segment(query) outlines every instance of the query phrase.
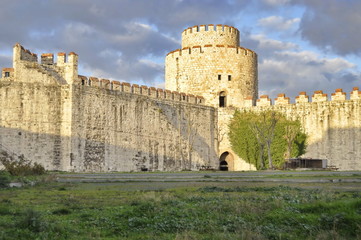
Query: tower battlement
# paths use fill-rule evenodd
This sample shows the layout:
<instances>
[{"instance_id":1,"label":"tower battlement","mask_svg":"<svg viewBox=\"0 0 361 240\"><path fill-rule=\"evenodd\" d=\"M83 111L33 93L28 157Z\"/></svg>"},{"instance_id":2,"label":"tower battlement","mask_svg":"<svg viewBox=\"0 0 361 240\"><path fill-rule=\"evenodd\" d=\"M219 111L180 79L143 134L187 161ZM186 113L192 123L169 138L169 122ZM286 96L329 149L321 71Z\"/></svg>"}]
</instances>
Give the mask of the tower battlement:
<instances>
[{"instance_id":1,"label":"tower battlement","mask_svg":"<svg viewBox=\"0 0 361 240\"><path fill-rule=\"evenodd\" d=\"M202 45L213 44L215 43L221 45L227 45L236 47L239 46L240 41L239 40L239 31L235 28L231 26L225 25L215 25L211 24L209 25L203 25L195 26L185 29L182 34L182 48L195 46Z\"/></svg>"},{"instance_id":2,"label":"tower battlement","mask_svg":"<svg viewBox=\"0 0 361 240\"><path fill-rule=\"evenodd\" d=\"M256 57L257 55L255 52L249 49L242 47L238 47L226 45L216 44L218 45L206 44L208 45L201 46L199 45L190 47L186 47L181 49L177 49L168 53L167 58L169 56L175 58L182 56L193 54L202 53L210 53L210 54L214 53L216 54L220 52L225 52L228 54L236 54L241 56L245 56Z\"/></svg>"},{"instance_id":3,"label":"tower battlement","mask_svg":"<svg viewBox=\"0 0 361 240\"><path fill-rule=\"evenodd\" d=\"M182 34L182 44L181 48L170 52L166 57L165 72L166 88L175 91L179 91L204 96L208 105L215 107L225 107L230 106L239 107L243 107L245 97L250 96L255 100L257 97L258 86L257 65L257 54L253 51L239 45L239 32L236 28L225 25L199 25L184 30Z\"/></svg>"}]
</instances>

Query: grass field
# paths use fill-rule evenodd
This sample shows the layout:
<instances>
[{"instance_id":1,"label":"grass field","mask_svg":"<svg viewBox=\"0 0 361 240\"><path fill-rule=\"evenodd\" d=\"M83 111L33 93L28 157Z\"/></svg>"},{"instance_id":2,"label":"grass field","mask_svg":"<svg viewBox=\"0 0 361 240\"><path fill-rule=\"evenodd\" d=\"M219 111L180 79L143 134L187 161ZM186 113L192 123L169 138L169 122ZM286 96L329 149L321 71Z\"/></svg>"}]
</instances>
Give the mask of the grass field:
<instances>
[{"instance_id":1,"label":"grass field","mask_svg":"<svg viewBox=\"0 0 361 240\"><path fill-rule=\"evenodd\" d=\"M213 181L214 177L201 173L199 180L180 182L170 179L160 182L139 181L75 183L43 182L31 187L0 190L0 239L361 239L361 183L330 182L326 183L302 183L282 184L275 182L251 182ZM297 178L290 173L281 178ZM328 175L316 178L329 179Z\"/></svg>"}]
</instances>

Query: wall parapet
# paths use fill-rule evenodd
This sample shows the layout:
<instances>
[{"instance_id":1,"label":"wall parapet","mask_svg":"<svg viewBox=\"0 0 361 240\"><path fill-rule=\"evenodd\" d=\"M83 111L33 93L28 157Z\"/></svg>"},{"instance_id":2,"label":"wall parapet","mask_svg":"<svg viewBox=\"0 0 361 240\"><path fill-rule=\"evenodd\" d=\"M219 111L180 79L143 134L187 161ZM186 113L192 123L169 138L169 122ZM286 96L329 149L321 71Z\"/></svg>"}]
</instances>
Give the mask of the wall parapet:
<instances>
[{"instance_id":1,"label":"wall parapet","mask_svg":"<svg viewBox=\"0 0 361 240\"><path fill-rule=\"evenodd\" d=\"M159 88L144 86L146 85L131 84L127 82L112 81L107 79L99 79L95 77L91 77L87 78L86 76L78 75L78 83L84 86L102 88L110 91L119 92L123 92L137 95L141 95L156 99L190 103L192 104L205 105L205 99L201 96L196 96L192 94L188 94L181 92L167 90Z\"/></svg>"},{"instance_id":2,"label":"wall parapet","mask_svg":"<svg viewBox=\"0 0 361 240\"><path fill-rule=\"evenodd\" d=\"M244 100L244 106L247 107L260 106L265 107L263 106L282 105L286 105L310 103L329 102L337 102L357 100L361 100L361 92L358 87L354 87L350 94L349 98L347 98L347 94L340 88L335 90L335 92L331 94L331 99L329 100L327 94L320 90L314 92L312 96L312 100L309 102L309 96L304 92L300 92L298 97L297 95L295 99L295 103L291 103L289 98L284 93L278 94L277 98L275 98L274 105L268 95L262 95L259 99L255 99L251 96L245 97ZM256 102L256 104L253 103Z\"/></svg>"},{"instance_id":3,"label":"wall parapet","mask_svg":"<svg viewBox=\"0 0 361 240\"><path fill-rule=\"evenodd\" d=\"M167 54L167 57L171 57L176 58L182 56L194 54L199 54L208 53L212 54L220 52L225 51L229 54L233 54L237 55L246 56L256 57L257 56L256 52L253 51L249 49L242 47L237 47L230 45L217 44L215 45L211 44L207 44L202 46L198 45L190 47L185 47L181 49L177 49L172 51Z\"/></svg>"}]
</instances>

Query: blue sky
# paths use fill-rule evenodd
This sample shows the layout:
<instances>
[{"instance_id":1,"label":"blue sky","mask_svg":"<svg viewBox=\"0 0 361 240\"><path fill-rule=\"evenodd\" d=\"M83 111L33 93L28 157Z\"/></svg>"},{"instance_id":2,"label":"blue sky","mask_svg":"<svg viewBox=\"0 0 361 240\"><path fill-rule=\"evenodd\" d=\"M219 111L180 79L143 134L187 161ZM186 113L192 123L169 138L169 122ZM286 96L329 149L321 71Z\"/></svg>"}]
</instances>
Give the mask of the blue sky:
<instances>
[{"instance_id":1,"label":"blue sky","mask_svg":"<svg viewBox=\"0 0 361 240\"><path fill-rule=\"evenodd\" d=\"M359 39L361 35L361 1L357 0L197 0L29 0L0 0L1 5L0 14L0 67L11 67L12 47L17 41L32 52L38 53L77 52L80 59L79 73L83 75L160 87L164 87L164 58L168 52L180 48L181 32L187 27L204 24L226 24L238 28L241 33L241 46L255 50L259 57L259 94L267 94L274 98L279 93L285 93L293 99L301 91L306 91L310 95L318 89L330 94L338 87L349 93L354 86L361 87L361 45Z\"/></svg>"}]
</instances>

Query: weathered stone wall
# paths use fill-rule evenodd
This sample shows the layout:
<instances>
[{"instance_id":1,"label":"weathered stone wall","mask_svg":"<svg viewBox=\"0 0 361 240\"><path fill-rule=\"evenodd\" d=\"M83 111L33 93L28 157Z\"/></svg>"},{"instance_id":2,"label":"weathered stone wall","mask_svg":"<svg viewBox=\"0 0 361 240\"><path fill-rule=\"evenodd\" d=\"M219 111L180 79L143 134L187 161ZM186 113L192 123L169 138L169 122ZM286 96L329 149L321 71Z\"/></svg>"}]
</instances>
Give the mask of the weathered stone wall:
<instances>
[{"instance_id":1,"label":"weathered stone wall","mask_svg":"<svg viewBox=\"0 0 361 240\"><path fill-rule=\"evenodd\" d=\"M215 107L219 107L220 101L220 95L225 95L225 106L243 107L245 98L251 96L252 99L256 99L258 95L257 66L257 54L250 50L239 47L239 37L238 30L227 26L222 30L212 31L208 30L204 30L204 26L200 26L200 31L197 32L194 27L183 32L182 39L182 43L183 49L179 49L171 52L167 55L165 65L165 73L166 89L204 96L207 105ZM218 29L223 26L217 26Z\"/></svg>"},{"instance_id":2,"label":"weathered stone wall","mask_svg":"<svg viewBox=\"0 0 361 240\"><path fill-rule=\"evenodd\" d=\"M58 86L44 85L40 83L28 83L13 81L4 81L3 78L0 82L0 144L18 155L22 154L27 158L43 164L48 169L61 169L61 122L63 93L65 90Z\"/></svg>"},{"instance_id":3,"label":"weathered stone wall","mask_svg":"<svg viewBox=\"0 0 361 240\"><path fill-rule=\"evenodd\" d=\"M152 171L197 170L203 165L217 167L216 136L216 113L214 108L186 102L162 99L157 95L149 97L150 89L145 90L147 95L136 94L100 88L101 87L76 86L73 93L72 148L72 160L70 169L76 171L139 171L143 167Z\"/></svg>"},{"instance_id":4,"label":"weathered stone wall","mask_svg":"<svg viewBox=\"0 0 361 240\"><path fill-rule=\"evenodd\" d=\"M46 169L73 171L138 171L142 169L167 171L172 170L196 170L203 166L217 167L216 129L217 123L217 115L214 108L202 105L204 98L179 93L125 83L113 82L104 79L88 78L77 75L77 54L71 53L67 62L65 54L59 54L56 64L52 54L42 54L41 64L37 63L37 56L17 44L14 48L14 68L12 76L0 78L0 147L18 155L23 155L27 159L43 164Z\"/></svg>"}]
</instances>

